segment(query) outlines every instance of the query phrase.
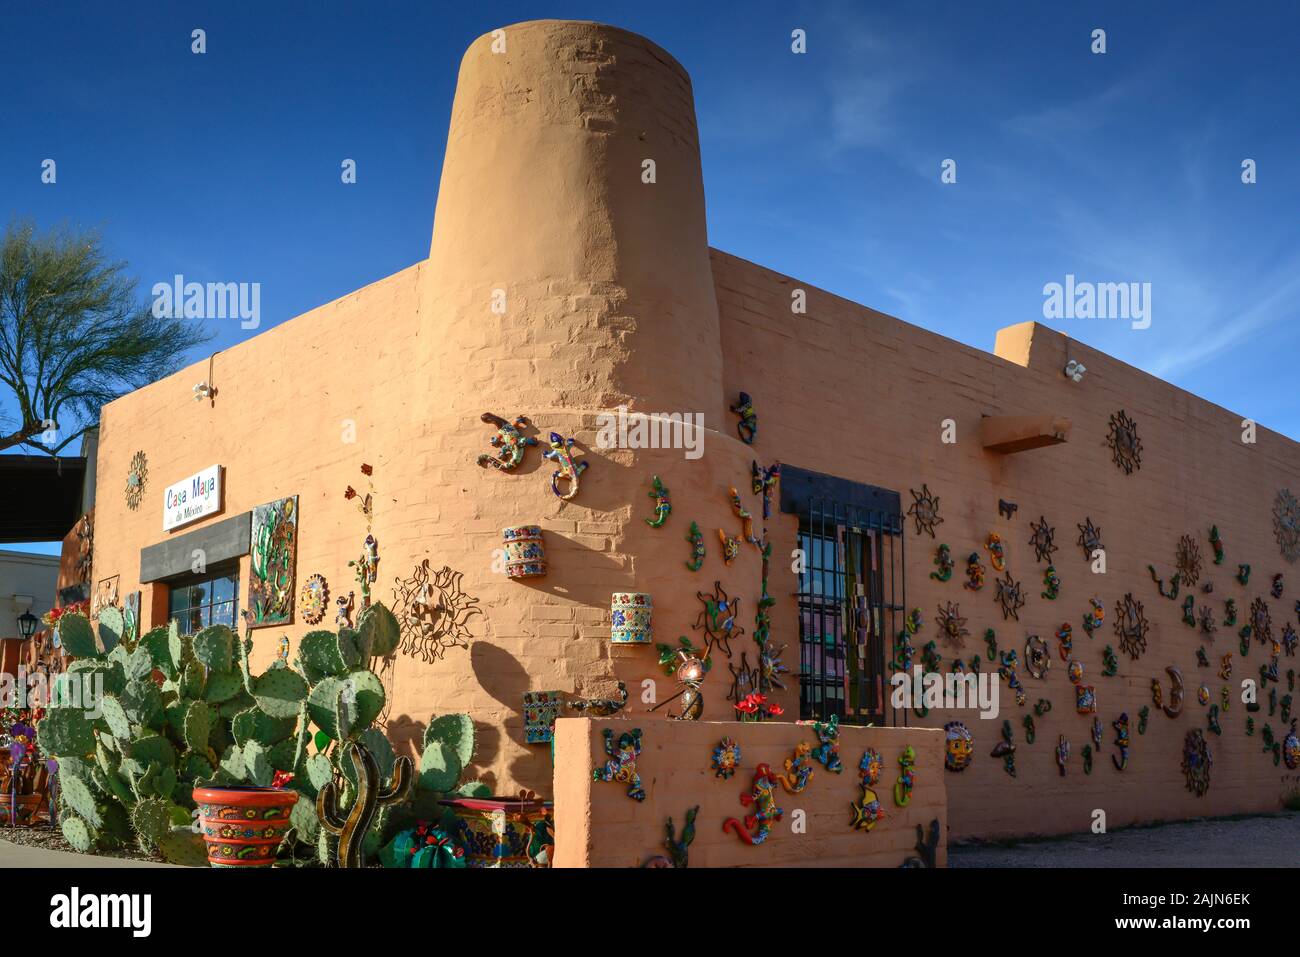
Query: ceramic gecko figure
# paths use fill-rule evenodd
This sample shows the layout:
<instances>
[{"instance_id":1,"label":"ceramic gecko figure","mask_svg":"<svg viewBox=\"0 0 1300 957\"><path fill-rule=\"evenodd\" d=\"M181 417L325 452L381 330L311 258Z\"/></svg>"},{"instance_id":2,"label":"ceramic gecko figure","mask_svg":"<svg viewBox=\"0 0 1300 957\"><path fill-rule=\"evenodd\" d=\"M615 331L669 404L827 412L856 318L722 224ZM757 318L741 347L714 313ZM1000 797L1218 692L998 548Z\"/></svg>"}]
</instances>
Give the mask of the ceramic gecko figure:
<instances>
[{"instance_id":1,"label":"ceramic gecko figure","mask_svg":"<svg viewBox=\"0 0 1300 957\"><path fill-rule=\"evenodd\" d=\"M484 412L481 416L481 421L497 426L497 433L488 442L499 451L494 455L486 453L478 455L477 461L480 466L489 466L502 471L513 471L522 461L527 448L538 444L537 439L522 435L519 430L529 425L526 418L521 415L514 418L513 423L491 413Z\"/></svg>"},{"instance_id":2,"label":"ceramic gecko figure","mask_svg":"<svg viewBox=\"0 0 1300 957\"><path fill-rule=\"evenodd\" d=\"M782 820L783 810L776 806L775 795L776 779L769 765L761 762L756 768L750 792L739 797L743 807L753 808L754 813L745 816L743 823L737 818L729 818L724 822L723 831L735 833L742 841L752 846L762 844L770 835L774 821Z\"/></svg>"},{"instance_id":3,"label":"ceramic gecko figure","mask_svg":"<svg viewBox=\"0 0 1300 957\"><path fill-rule=\"evenodd\" d=\"M580 477L590 463L575 461L573 455L574 438L566 438L555 432L550 432L549 449L542 452L544 457L556 463L558 467L552 477L552 490L557 497L565 501L572 500L578 494ZM568 481L568 491L560 492L560 481Z\"/></svg>"},{"instance_id":4,"label":"ceramic gecko figure","mask_svg":"<svg viewBox=\"0 0 1300 957\"><path fill-rule=\"evenodd\" d=\"M611 757L604 766L593 771L593 780L606 782L615 781L628 785L627 796L639 802L644 801L646 796L637 767L637 759L641 750L641 729L635 728L620 735L616 748L613 739L613 730L604 728L605 752Z\"/></svg>"}]
</instances>

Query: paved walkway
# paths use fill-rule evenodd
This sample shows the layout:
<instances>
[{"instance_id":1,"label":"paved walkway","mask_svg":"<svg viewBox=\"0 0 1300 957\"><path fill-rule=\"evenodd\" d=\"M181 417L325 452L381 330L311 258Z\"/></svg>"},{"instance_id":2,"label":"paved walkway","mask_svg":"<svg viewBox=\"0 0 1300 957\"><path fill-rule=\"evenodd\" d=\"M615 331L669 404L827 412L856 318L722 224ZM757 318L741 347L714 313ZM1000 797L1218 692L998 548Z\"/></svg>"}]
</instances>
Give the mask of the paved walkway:
<instances>
[{"instance_id":1,"label":"paved walkway","mask_svg":"<svg viewBox=\"0 0 1300 957\"><path fill-rule=\"evenodd\" d=\"M1300 813L1283 813L1242 818L1209 819L1119 830L1103 835L1086 834L1005 844L956 845L949 848L949 866L953 868L999 867L1050 868L1180 867L1189 868L1300 867Z\"/></svg>"},{"instance_id":2,"label":"paved walkway","mask_svg":"<svg viewBox=\"0 0 1300 957\"><path fill-rule=\"evenodd\" d=\"M176 865L105 856L85 854L13 844L0 836L0 868L129 868L172 867Z\"/></svg>"}]
</instances>

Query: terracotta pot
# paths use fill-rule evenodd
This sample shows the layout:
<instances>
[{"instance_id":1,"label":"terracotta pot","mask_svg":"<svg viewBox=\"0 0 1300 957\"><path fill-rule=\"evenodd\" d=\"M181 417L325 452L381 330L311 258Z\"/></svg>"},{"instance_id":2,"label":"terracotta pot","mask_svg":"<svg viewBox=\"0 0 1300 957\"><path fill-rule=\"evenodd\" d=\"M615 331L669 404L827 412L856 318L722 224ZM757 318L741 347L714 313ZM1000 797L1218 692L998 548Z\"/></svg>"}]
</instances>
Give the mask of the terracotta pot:
<instances>
[{"instance_id":1,"label":"terracotta pot","mask_svg":"<svg viewBox=\"0 0 1300 957\"><path fill-rule=\"evenodd\" d=\"M611 641L615 643L636 643L647 644L652 641L652 612L653 608L652 595L645 593L613 593L611 597Z\"/></svg>"},{"instance_id":2,"label":"terracotta pot","mask_svg":"<svg viewBox=\"0 0 1300 957\"><path fill-rule=\"evenodd\" d=\"M537 577L543 577L548 573L541 526L532 525L503 528L503 546L505 554L507 576L513 579Z\"/></svg>"},{"instance_id":3,"label":"terracotta pot","mask_svg":"<svg viewBox=\"0 0 1300 957\"><path fill-rule=\"evenodd\" d=\"M207 850L209 865L215 867L267 867L273 865L277 849L290 825L290 813L299 795L294 790L251 786L196 787L191 794L199 809L199 820Z\"/></svg>"},{"instance_id":4,"label":"terracotta pot","mask_svg":"<svg viewBox=\"0 0 1300 957\"><path fill-rule=\"evenodd\" d=\"M474 868L521 868L549 866L546 862L536 861L528 855L538 823L551 819L552 803L538 799L502 798L448 798L439 803L452 809L455 819L452 838L464 849L467 866ZM541 832L549 845L549 826Z\"/></svg>"}]
</instances>

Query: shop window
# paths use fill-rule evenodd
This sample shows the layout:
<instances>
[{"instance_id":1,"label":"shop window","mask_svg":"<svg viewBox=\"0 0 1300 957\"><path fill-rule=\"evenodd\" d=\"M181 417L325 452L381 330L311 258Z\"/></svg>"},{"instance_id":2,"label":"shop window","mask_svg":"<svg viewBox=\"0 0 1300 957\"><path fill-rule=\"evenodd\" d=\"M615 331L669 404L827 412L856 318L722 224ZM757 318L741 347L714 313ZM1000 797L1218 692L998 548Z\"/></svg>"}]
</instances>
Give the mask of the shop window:
<instances>
[{"instance_id":1,"label":"shop window","mask_svg":"<svg viewBox=\"0 0 1300 957\"><path fill-rule=\"evenodd\" d=\"M804 558L798 593L800 649L799 662L800 718L824 720L835 714L845 723L892 725L898 717L889 706L887 662L892 654L892 634L904 626L902 524L897 508L872 508L817 496L794 500L783 496L783 510L797 512L800 520L798 543ZM835 479L835 482L871 492L852 496L874 502L893 493Z\"/></svg>"},{"instance_id":2,"label":"shop window","mask_svg":"<svg viewBox=\"0 0 1300 957\"><path fill-rule=\"evenodd\" d=\"M168 620L177 620L182 633L192 634L212 625L224 624L237 631L239 573L236 565L169 581Z\"/></svg>"}]
</instances>

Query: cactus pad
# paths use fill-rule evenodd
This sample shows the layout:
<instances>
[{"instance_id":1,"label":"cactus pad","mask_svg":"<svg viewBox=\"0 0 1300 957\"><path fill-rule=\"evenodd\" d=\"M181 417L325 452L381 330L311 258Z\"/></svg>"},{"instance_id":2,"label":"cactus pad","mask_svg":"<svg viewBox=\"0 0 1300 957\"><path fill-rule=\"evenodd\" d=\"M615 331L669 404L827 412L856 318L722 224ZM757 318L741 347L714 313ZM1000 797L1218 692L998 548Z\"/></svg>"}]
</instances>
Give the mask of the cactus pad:
<instances>
[{"instance_id":1,"label":"cactus pad","mask_svg":"<svg viewBox=\"0 0 1300 957\"><path fill-rule=\"evenodd\" d=\"M133 737L128 717L120 701L116 698L105 696L100 703L102 716L112 736L122 741L128 741Z\"/></svg>"},{"instance_id":2,"label":"cactus pad","mask_svg":"<svg viewBox=\"0 0 1300 957\"><path fill-rule=\"evenodd\" d=\"M232 668L235 636L228 626L218 624L202 630L193 637L192 645L195 658L212 672L225 673L230 672Z\"/></svg>"},{"instance_id":3,"label":"cactus pad","mask_svg":"<svg viewBox=\"0 0 1300 957\"><path fill-rule=\"evenodd\" d=\"M211 703L218 704L231 700L244 689L242 676L237 671L225 672L214 672L209 673L204 690L204 698Z\"/></svg>"},{"instance_id":4,"label":"cactus pad","mask_svg":"<svg viewBox=\"0 0 1300 957\"><path fill-rule=\"evenodd\" d=\"M253 695L262 711L273 718L296 718L302 701L308 694L307 683L295 672L283 668L268 671L256 680Z\"/></svg>"},{"instance_id":5,"label":"cactus pad","mask_svg":"<svg viewBox=\"0 0 1300 957\"><path fill-rule=\"evenodd\" d=\"M98 799L86 782L77 778L67 778L61 782L61 792L64 803L68 806L84 821L94 828L102 825L102 817L100 812Z\"/></svg>"},{"instance_id":6,"label":"cactus pad","mask_svg":"<svg viewBox=\"0 0 1300 957\"><path fill-rule=\"evenodd\" d=\"M167 861L174 864L193 867L208 867L207 851L202 838L188 827L175 827L157 841L158 850Z\"/></svg>"},{"instance_id":7,"label":"cactus pad","mask_svg":"<svg viewBox=\"0 0 1300 957\"><path fill-rule=\"evenodd\" d=\"M318 727L335 740L341 740L349 735L340 731L337 710L338 701L343 700L347 713L349 731L358 733L368 727L382 711L385 701L384 689L379 677L369 670L357 670L340 677L327 677L313 687L308 700L311 719Z\"/></svg>"},{"instance_id":8,"label":"cactus pad","mask_svg":"<svg viewBox=\"0 0 1300 957\"><path fill-rule=\"evenodd\" d=\"M59 635L61 644L66 654L79 658L99 659L103 657L87 618L80 614L68 614L59 619Z\"/></svg>"},{"instance_id":9,"label":"cactus pad","mask_svg":"<svg viewBox=\"0 0 1300 957\"><path fill-rule=\"evenodd\" d=\"M467 713L445 715L431 720L424 735L424 747L436 739L456 755L462 767L468 767L472 762L475 745L475 731L473 721Z\"/></svg>"},{"instance_id":10,"label":"cactus pad","mask_svg":"<svg viewBox=\"0 0 1300 957\"><path fill-rule=\"evenodd\" d=\"M97 836L93 829L82 820L74 816L64 815L60 821L61 830L65 838L74 849L82 853L88 853L95 844Z\"/></svg>"},{"instance_id":11,"label":"cactus pad","mask_svg":"<svg viewBox=\"0 0 1300 957\"><path fill-rule=\"evenodd\" d=\"M298 649L298 657L308 678L314 682L329 676L337 676L359 665L360 656L351 642L341 641L339 636L329 631L313 631L300 638Z\"/></svg>"},{"instance_id":12,"label":"cactus pad","mask_svg":"<svg viewBox=\"0 0 1300 957\"><path fill-rule=\"evenodd\" d=\"M359 619L357 631L360 637L360 647L366 656L383 658L391 655L397 648L400 641L400 631L398 623L392 612L381 603L375 603L363 612Z\"/></svg>"},{"instance_id":13,"label":"cactus pad","mask_svg":"<svg viewBox=\"0 0 1300 957\"><path fill-rule=\"evenodd\" d=\"M98 632L102 646L106 652L110 652L119 645L125 629L123 617L121 611L113 606L104 606L98 613Z\"/></svg>"},{"instance_id":14,"label":"cactus pad","mask_svg":"<svg viewBox=\"0 0 1300 957\"><path fill-rule=\"evenodd\" d=\"M171 829L171 805L166 801L155 798L139 801L130 814L133 827L145 847L154 847Z\"/></svg>"},{"instance_id":15,"label":"cactus pad","mask_svg":"<svg viewBox=\"0 0 1300 957\"><path fill-rule=\"evenodd\" d=\"M152 763L174 766L176 759L176 751L170 741L161 735L153 734L148 734L130 743L125 750L126 755L134 761L145 767Z\"/></svg>"},{"instance_id":16,"label":"cactus pad","mask_svg":"<svg viewBox=\"0 0 1300 957\"><path fill-rule=\"evenodd\" d=\"M208 740L212 730L212 714L207 703L199 700L191 703L185 714L183 722L184 739L189 750L202 754L207 752Z\"/></svg>"},{"instance_id":17,"label":"cactus pad","mask_svg":"<svg viewBox=\"0 0 1300 957\"><path fill-rule=\"evenodd\" d=\"M43 752L61 757L83 757L93 753L96 743L92 725L81 710L70 708L58 708L47 711L37 728L38 739Z\"/></svg>"},{"instance_id":18,"label":"cactus pad","mask_svg":"<svg viewBox=\"0 0 1300 957\"><path fill-rule=\"evenodd\" d=\"M456 754L440 741L435 739L426 746L420 760L418 786L422 791L447 792L456 787L463 769Z\"/></svg>"}]
</instances>

